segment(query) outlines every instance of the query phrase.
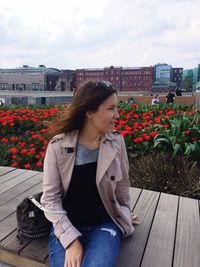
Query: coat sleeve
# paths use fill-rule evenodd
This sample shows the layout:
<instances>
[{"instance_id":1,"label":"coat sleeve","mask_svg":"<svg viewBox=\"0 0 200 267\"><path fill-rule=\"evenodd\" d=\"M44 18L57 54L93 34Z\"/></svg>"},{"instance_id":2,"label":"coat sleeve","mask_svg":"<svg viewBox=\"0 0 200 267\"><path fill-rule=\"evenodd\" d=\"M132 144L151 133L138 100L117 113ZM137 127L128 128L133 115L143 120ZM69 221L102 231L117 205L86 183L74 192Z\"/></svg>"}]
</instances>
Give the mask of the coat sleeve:
<instances>
[{"instance_id":1,"label":"coat sleeve","mask_svg":"<svg viewBox=\"0 0 200 267\"><path fill-rule=\"evenodd\" d=\"M66 214L64 214L64 210L62 204L62 182L57 164L57 160L56 153L54 148L56 144L49 143L45 157L44 163L43 184L43 194L41 199L41 203L45 210L45 215L47 219L53 223L54 229L54 233L60 241L64 248L67 248L69 244L79 236L81 236L81 234L72 224Z\"/></svg>"},{"instance_id":2,"label":"coat sleeve","mask_svg":"<svg viewBox=\"0 0 200 267\"><path fill-rule=\"evenodd\" d=\"M121 164L122 178L117 184L116 191L116 195L117 199L119 202L119 204L126 207L131 211L130 206L130 200L129 189L130 185L129 174L129 163L126 148L124 140L120 135L121 144L120 147L120 160Z\"/></svg>"}]
</instances>

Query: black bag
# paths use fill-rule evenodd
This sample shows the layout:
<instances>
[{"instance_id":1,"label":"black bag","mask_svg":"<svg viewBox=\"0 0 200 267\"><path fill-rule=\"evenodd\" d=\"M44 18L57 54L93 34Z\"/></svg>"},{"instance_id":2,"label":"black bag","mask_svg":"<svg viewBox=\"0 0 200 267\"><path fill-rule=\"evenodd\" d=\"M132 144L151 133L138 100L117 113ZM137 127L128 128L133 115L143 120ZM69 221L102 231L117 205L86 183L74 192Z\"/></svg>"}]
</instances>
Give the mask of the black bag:
<instances>
[{"instance_id":1,"label":"black bag","mask_svg":"<svg viewBox=\"0 0 200 267\"><path fill-rule=\"evenodd\" d=\"M41 193L36 194L31 198L26 198L17 206L16 217L17 215L18 230L17 237L22 240L24 238L32 239L44 237L49 235L52 223L46 219L46 218L40 204L40 199L42 195L42 191Z\"/></svg>"}]
</instances>

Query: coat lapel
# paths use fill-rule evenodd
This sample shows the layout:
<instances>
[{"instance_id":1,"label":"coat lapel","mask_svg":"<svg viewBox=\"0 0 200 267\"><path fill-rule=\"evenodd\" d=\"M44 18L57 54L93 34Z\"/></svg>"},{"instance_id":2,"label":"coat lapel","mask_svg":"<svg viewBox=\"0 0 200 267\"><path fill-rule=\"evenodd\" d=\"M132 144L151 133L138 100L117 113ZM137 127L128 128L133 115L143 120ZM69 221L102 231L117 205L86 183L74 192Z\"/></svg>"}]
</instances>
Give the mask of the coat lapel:
<instances>
[{"instance_id":1,"label":"coat lapel","mask_svg":"<svg viewBox=\"0 0 200 267\"><path fill-rule=\"evenodd\" d=\"M111 163L115 157L117 152L111 145L111 141L115 139L115 137L111 134L107 134L102 137L102 138L100 143L98 161L97 166L96 181L97 185L99 184L102 178L109 167ZM75 157L75 152L77 143L78 133L80 133L76 130L72 132L67 134L67 136L64 136L64 138L61 144L61 148L62 146L66 151L69 157L68 158L68 163L72 162L69 164L74 165Z\"/></svg>"},{"instance_id":2,"label":"coat lapel","mask_svg":"<svg viewBox=\"0 0 200 267\"><path fill-rule=\"evenodd\" d=\"M60 172L62 172L63 181L63 185L65 193L66 193L70 183L75 162L76 150L77 141L78 135L78 131L74 131L63 135L63 139L61 142L61 157L59 160L60 170L61 168Z\"/></svg>"},{"instance_id":3,"label":"coat lapel","mask_svg":"<svg viewBox=\"0 0 200 267\"><path fill-rule=\"evenodd\" d=\"M117 152L116 152L110 144L110 141L105 142L101 141L99 149L99 153L98 160L97 168L96 181L97 185L99 184L106 171L109 167L111 163L115 157Z\"/></svg>"}]
</instances>

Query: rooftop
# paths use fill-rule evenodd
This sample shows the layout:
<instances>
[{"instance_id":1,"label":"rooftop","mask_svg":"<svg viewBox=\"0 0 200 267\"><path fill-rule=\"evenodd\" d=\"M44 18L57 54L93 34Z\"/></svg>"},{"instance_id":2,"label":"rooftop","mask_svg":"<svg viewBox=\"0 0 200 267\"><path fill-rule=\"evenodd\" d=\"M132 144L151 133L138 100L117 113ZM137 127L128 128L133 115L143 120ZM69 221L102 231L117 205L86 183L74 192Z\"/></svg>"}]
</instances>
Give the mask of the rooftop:
<instances>
[{"instance_id":1,"label":"rooftop","mask_svg":"<svg viewBox=\"0 0 200 267\"><path fill-rule=\"evenodd\" d=\"M61 71L61 70L54 68L46 68L46 66L44 65L40 65L37 67L31 67L27 65L23 65L22 67L12 68L6 69L0 68L0 73L60 73Z\"/></svg>"}]
</instances>

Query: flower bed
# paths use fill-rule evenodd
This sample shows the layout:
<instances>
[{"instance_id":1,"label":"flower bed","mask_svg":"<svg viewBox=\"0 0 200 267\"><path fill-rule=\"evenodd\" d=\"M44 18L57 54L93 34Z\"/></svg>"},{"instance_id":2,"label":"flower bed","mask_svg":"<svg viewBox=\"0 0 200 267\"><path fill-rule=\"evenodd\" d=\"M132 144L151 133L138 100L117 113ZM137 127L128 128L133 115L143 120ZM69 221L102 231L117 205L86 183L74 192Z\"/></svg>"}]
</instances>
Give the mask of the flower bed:
<instances>
[{"instance_id":1,"label":"flower bed","mask_svg":"<svg viewBox=\"0 0 200 267\"><path fill-rule=\"evenodd\" d=\"M194 161L200 161L200 111L195 109L193 106L160 105L159 106L137 105L131 105L123 104L119 106L119 113L120 117L116 122L116 129L120 131L125 140L127 148L137 154L146 154L155 151L155 150L169 152L174 156L177 154L181 154L189 157Z\"/></svg>"},{"instance_id":2,"label":"flower bed","mask_svg":"<svg viewBox=\"0 0 200 267\"><path fill-rule=\"evenodd\" d=\"M10 166L12 167L29 169L41 171L43 165L43 161L47 144L47 140L44 139L43 134L47 130L40 122L47 120L51 120L56 118L56 116L62 112L62 106L26 106L24 107L15 105L13 106L8 106L0 107L0 138L1 142L0 147L0 166Z\"/></svg>"},{"instance_id":3,"label":"flower bed","mask_svg":"<svg viewBox=\"0 0 200 267\"><path fill-rule=\"evenodd\" d=\"M190 197L196 198L200 199L200 111L191 106L161 105L152 107L147 105L125 105L123 104L119 106L120 117L116 122L116 128L124 137L129 156L130 168L130 179L133 186Z\"/></svg>"},{"instance_id":4,"label":"flower bed","mask_svg":"<svg viewBox=\"0 0 200 267\"><path fill-rule=\"evenodd\" d=\"M131 170L130 170L132 185L141 187L141 180L145 188L159 190L174 193L172 189L173 185L173 177L179 177L183 169L188 169L188 175L184 174L186 178L191 177L195 176L195 181L191 183L193 189L184 187L182 195L190 195L183 193L187 191L194 192L195 196L199 194L199 183L200 143L200 118L199 111L192 106L162 105L157 106L143 105L130 105L121 103L119 106L119 113L120 117L116 121L116 130L119 131L124 138L129 155ZM19 106L16 105L12 106L0 106L0 165L42 171L43 161L47 144L43 134L47 131L41 122L45 120L54 120L63 110L64 106ZM158 177L159 184L152 186L152 181L157 174L160 178L171 176L171 181L161 181ZM154 171L155 175L149 170L145 170L145 166L147 167L149 161L150 166L154 165ZM169 172L169 168L163 168L168 160L171 171L176 169L175 173ZM179 168L173 167L177 159L182 161L183 165L176 164ZM147 162L140 171L141 162ZM159 164L159 159L165 158L162 163ZM164 169L168 170L165 176L163 173ZM160 188L160 184L163 184L163 189ZM172 185L169 189L169 184Z\"/></svg>"}]
</instances>

